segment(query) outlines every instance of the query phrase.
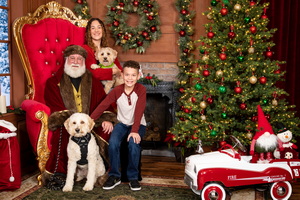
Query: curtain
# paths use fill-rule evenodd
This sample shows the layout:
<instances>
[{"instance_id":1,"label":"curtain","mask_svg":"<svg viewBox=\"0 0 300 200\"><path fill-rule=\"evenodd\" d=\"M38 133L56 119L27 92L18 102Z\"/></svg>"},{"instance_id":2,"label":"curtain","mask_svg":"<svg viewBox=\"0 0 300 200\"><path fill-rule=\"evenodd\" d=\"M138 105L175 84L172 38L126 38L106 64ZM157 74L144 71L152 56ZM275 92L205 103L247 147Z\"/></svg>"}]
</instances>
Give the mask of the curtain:
<instances>
[{"instance_id":1,"label":"curtain","mask_svg":"<svg viewBox=\"0 0 300 200\"><path fill-rule=\"evenodd\" d=\"M270 20L268 27L277 29L276 33L274 34L273 41L276 45L272 49L274 52L274 60L286 61L287 64L281 65L281 70L286 72L284 77L286 81L278 83L278 86L288 92L290 94L287 98L290 104L296 105L297 116L300 117L300 67L298 63L300 63L300 39L299 41L300 33L300 26L297 25L300 23L300 0L266 0L263 2L269 2L270 4L269 9L267 9L267 15Z\"/></svg>"}]
</instances>

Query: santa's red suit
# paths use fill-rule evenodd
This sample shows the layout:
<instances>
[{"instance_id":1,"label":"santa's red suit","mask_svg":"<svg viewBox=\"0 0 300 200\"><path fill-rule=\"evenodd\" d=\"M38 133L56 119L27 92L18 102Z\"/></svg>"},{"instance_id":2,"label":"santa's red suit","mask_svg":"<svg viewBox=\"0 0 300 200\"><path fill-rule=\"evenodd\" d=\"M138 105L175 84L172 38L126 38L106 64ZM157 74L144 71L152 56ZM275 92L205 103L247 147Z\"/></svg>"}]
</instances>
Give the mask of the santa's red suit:
<instances>
[{"instance_id":1,"label":"santa's red suit","mask_svg":"<svg viewBox=\"0 0 300 200\"><path fill-rule=\"evenodd\" d=\"M49 159L46 164L46 172L54 173L53 172L66 174L68 157L67 156L67 146L69 138L69 135L63 126L64 121L73 113L77 111L74 96L72 83L69 76L64 73L63 66L57 73L46 82L45 93L45 99L46 105L50 107L52 113L49 118L49 129L53 131L53 134L51 142L52 147ZM80 84L82 101L82 113L91 114L98 105L106 96L101 82L92 77L91 71L88 70L82 75ZM109 134L103 133L101 126L93 130L105 140L108 141ZM99 125L103 121L111 121L112 117L115 117L115 114L104 114L98 122ZM107 154L106 149L107 147L103 148L99 148L103 150L102 154ZM102 155L106 161L107 159L107 155Z\"/></svg>"},{"instance_id":2,"label":"santa's red suit","mask_svg":"<svg viewBox=\"0 0 300 200\"><path fill-rule=\"evenodd\" d=\"M282 143L277 137L274 133L272 128L265 116L262 109L261 109L260 105L257 106L258 112L258 126L257 128L258 130L253 138L250 149L250 154L253 155L256 153L259 153L259 158L258 162L269 162L272 158L272 154L274 150L278 147L282 148Z\"/></svg>"}]
</instances>

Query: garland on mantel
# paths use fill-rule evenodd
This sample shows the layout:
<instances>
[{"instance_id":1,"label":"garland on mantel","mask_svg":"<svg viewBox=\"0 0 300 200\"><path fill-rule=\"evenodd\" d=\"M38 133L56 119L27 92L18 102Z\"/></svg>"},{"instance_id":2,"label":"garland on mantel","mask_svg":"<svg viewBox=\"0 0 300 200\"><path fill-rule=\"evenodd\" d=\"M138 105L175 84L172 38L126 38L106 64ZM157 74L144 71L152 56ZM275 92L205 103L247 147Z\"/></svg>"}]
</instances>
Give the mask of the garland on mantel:
<instances>
[{"instance_id":1,"label":"garland on mantel","mask_svg":"<svg viewBox=\"0 0 300 200\"><path fill-rule=\"evenodd\" d=\"M192 69L193 55L191 52L194 48L194 41L193 41L191 36L194 34L194 30L191 24L193 19L195 15L195 11L193 11L189 10L192 0L177 0L175 4L177 11L178 9L179 15L179 23L175 24L175 31L178 32L179 36L178 44L179 46L179 52L180 54L178 63L177 63L179 70L177 87L184 88L188 83L189 85L189 78L188 74Z\"/></svg>"},{"instance_id":2,"label":"garland on mantel","mask_svg":"<svg viewBox=\"0 0 300 200\"><path fill-rule=\"evenodd\" d=\"M159 6L156 0L115 0L107 5L108 11L106 21L113 36L116 42L115 44L121 46L125 52L130 49L136 49L136 53L144 53L146 49L150 46L151 41L154 41L160 38L161 34L160 27L159 28L160 22L158 12ZM132 13L136 13L140 18L139 23L136 27L132 27L127 24L128 14Z\"/></svg>"},{"instance_id":3,"label":"garland on mantel","mask_svg":"<svg viewBox=\"0 0 300 200\"><path fill-rule=\"evenodd\" d=\"M74 11L76 15L80 18L81 17L83 19L90 19L91 17L88 5L86 0L74 0L72 1L76 3L74 7Z\"/></svg>"}]
</instances>

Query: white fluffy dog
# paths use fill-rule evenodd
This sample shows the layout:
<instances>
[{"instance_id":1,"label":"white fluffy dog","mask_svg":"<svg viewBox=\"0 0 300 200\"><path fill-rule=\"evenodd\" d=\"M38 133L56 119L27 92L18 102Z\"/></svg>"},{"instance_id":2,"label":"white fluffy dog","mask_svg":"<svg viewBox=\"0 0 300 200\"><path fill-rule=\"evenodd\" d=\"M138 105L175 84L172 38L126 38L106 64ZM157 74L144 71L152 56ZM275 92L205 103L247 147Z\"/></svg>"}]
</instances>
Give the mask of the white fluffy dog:
<instances>
[{"instance_id":1,"label":"white fluffy dog","mask_svg":"<svg viewBox=\"0 0 300 200\"><path fill-rule=\"evenodd\" d=\"M86 182L83 188L84 191L88 191L93 190L95 183L100 176L104 175L105 171L105 167L102 159L99 153L99 147L96 142L95 138L91 131L95 123L94 120L89 117L89 115L82 113L73 113L64 123L64 125L69 134L70 134L69 141L67 148L68 161L67 172L67 176L65 185L62 190L65 192L72 191L74 182L74 177L76 173L77 177L76 182L86 178L87 178Z\"/></svg>"},{"instance_id":2,"label":"white fluffy dog","mask_svg":"<svg viewBox=\"0 0 300 200\"><path fill-rule=\"evenodd\" d=\"M117 56L117 51L109 47L106 47L102 48L98 51L95 54L96 59L99 61L99 65L95 64L92 64L91 67L92 69L103 68L118 68L114 63L115 60ZM104 89L107 94L112 88L116 86L124 83L124 82L121 76L115 76L114 75L113 80L108 80L102 81L103 86L104 84Z\"/></svg>"}]
</instances>

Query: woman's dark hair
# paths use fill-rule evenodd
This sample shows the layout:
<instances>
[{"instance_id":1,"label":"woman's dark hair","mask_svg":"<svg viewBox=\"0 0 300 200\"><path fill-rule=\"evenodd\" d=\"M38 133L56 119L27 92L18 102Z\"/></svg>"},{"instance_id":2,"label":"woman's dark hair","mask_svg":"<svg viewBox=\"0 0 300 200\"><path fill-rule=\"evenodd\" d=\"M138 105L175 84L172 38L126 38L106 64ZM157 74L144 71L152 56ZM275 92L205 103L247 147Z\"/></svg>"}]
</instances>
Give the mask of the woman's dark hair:
<instances>
[{"instance_id":1,"label":"woman's dark hair","mask_svg":"<svg viewBox=\"0 0 300 200\"><path fill-rule=\"evenodd\" d=\"M92 40L91 33L91 24L93 21L97 21L99 22L101 26L103 31L102 30L101 47L106 47L108 46L107 41L107 35L105 26L103 22L98 18L91 18L88 22L86 27L85 36L85 44L86 44L91 47L96 51L97 47L94 44Z\"/></svg>"}]
</instances>

